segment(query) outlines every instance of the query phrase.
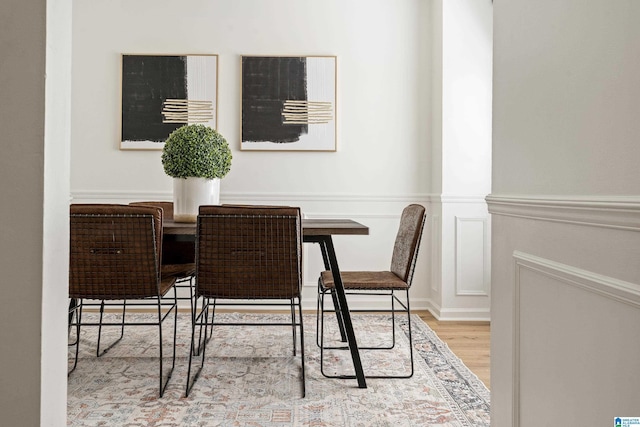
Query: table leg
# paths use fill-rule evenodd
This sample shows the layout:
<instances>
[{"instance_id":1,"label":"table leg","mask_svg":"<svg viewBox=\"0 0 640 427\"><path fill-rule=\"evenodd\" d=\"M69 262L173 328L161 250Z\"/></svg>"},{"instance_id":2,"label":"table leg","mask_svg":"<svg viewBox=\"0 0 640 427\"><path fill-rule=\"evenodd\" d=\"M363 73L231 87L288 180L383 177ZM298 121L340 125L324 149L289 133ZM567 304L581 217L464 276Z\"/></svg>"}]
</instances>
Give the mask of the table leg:
<instances>
[{"instance_id":1,"label":"table leg","mask_svg":"<svg viewBox=\"0 0 640 427\"><path fill-rule=\"evenodd\" d=\"M367 388L365 376L363 370L359 352L355 336L341 276L339 271L337 259L331 236L329 235L324 238L321 244L325 246L330 267L334 280L336 300L337 304L336 311L341 313L347 340L350 351L359 388Z\"/></svg>"},{"instance_id":2,"label":"table leg","mask_svg":"<svg viewBox=\"0 0 640 427\"><path fill-rule=\"evenodd\" d=\"M344 324L344 321L340 310L338 308L339 304L336 292L331 292L331 295L335 309L336 320L338 324L342 342L346 342L347 340ZM326 243L323 241L319 241L321 251L323 259L325 270L332 271L332 270L327 251Z\"/></svg>"}]
</instances>

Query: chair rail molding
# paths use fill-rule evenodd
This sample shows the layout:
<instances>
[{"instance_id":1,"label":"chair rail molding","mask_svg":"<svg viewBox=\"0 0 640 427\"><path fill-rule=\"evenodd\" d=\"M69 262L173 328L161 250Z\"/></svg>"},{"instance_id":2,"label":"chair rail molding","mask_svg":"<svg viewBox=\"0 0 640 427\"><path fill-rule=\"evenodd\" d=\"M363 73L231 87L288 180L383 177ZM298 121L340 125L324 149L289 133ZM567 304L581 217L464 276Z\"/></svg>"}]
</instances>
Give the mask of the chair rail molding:
<instances>
[{"instance_id":1,"label":"chair rail molding","mask_svg":"<svg viewBox=\"0 0 640 427\"><path fill-rule=\"evenodd\" d=\"M520 285L519 276L518 272L522 269L528 269L555 279L560 281L568 285L574 286L596 294L600 296L630 305L636 308L640 308L640 285L596 273L529 254L514 250L513 257L516 263L516 290L518 290ZM517 299L515 306L517 309L519 301Z\"/></svg>"},{"instance_id":2,"label":"chair rail molding","mask_svg":"<svg viewBox=\"0 0 640 427\"><path fill-rule=\"evenodd\" d=\"M583 225L640 231L640 196L554 196L532 195L523 196L513 195L498 195L490 194L486 199L490 214Z\"/></svg>"},{"instance_id":3,"label":"chair rail molding","mask_svg":"<svg viewBox=\"0 0 640 427\"><path fill-rule=\"evenodd\" d=\"M289 193L267 192L227 192L221 191L221 201L230 203L251 201L255 202L365 202L363 203L376 202L419 203L430 203L438 196L426 193L388 194L383 195L334 193ZM172 201L172 191L130 191L80 190L71 192L72 200L76 203L95 201L121 201L126 204L131 200L161 200Z\"/></svg>"}]
</instances>

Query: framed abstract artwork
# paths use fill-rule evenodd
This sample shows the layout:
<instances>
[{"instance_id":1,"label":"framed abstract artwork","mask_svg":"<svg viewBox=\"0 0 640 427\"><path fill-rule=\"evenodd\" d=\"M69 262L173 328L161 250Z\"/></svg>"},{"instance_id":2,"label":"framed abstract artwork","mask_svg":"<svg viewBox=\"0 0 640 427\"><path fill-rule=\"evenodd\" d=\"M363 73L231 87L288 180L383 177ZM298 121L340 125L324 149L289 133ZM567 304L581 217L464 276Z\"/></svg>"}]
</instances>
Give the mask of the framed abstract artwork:
<instances>
[{"instance_id":1,"label":"framed abstract artwork","mask_svg":"<svg viewBox=\"0 0 640 427\"><path fill-rule=\"evenodd\" d=\"M242 90L241 150L306 151L336 151L336 56L241 56Z\"/></svg>"},{"instance_id":2,"label":"framed abstract artwork","mask_svg":"<svg viewBox=\"0 0 640 427\"><path fill-rule=\"evenodd\" d=\"M122 54L121 107L121 136L120 149L162 149L165 141L172 131L186 124L200 123L217 129L217 98L218 56L209 54L183 55L136 55Z\"/></svg>"}]
</instances>

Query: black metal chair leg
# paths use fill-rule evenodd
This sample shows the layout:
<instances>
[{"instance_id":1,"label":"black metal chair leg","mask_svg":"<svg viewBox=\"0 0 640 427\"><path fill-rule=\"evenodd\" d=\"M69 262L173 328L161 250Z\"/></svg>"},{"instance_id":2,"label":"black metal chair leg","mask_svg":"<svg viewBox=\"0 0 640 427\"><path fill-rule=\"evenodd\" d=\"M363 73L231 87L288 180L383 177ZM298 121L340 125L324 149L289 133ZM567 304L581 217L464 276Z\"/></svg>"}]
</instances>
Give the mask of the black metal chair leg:
<instances>
[{"instance_id":1,"label":"black metal chair leg","mask_svg":"<svg viewBox=\"0 0 640 427\"><path fill-rule=\"evenodd\" d=\"M202 320L199 324L199 326L198 345L196 349L194 346L194 351L195 351L194 355L198 356L200 353L202 345L202 329L203 327ZM207 313L204 318L208 318L208 303L207 299L203 297L202 304L202 309L201 313ZM197 311L197 299L196 302L195 307L196 313ZM196 316L194 313L194 323L195 321ZM205 333L205 340L206 338L206 331Z\"/></svg>"},{"instance_id":2,"label":"black metal chair leg","mask_svg":"<svg viewBox=\"0 0 640 427\"><path fill-rule=\"evenodd\" d=\"M188 397L190 391L193 384L197 378L198 374L197 373L194 379L192 384L191 380L191 372L192 362L193 356L199 354L199 349L196 353L195 342L195 332L197 319L199 319L202 312L198 314L194 311L192 314L192 321L191 328L192 330L190 348L188 366L187 377L185 391L185 397ZM203 311L204 309L205 300L203 297ZM197 309L197 298L195 306Z\"/></svg>"},{"instance_id":3,"label":"black metal chair leg","mask_svg":"<svg viewBox=\"0 0 640 427\"><path fill-rule=\"evenodd\" d=\"M161 297L158 295L158 316L159 338L159 394L162 398L172 376L175 367L176 353L177 316L177 292L174 286L173 290L174 294L174 300L172 305L166 315L169 316L173 310L174 320L173 349L172 364L165 381L163 378L164 374L163 361L163 339L162 326L163 320L162 307L160 303Z\"/></svg>"},{"instance_id":4,"label":"black metal chair leg","mask_svg":"<svg viewBox=\"0 0 640 427\"><path fill-rule=\"evenodd\" d=\"M203 345L207 345L211 338L213 333L213 326L210 331L208 327L209 323L208 320L209 306L212 306L212 310L211 325L213 325L215 313L216 300L214 297L212 305L208 297L206 300L206 311L205 308L205 298L203 298L203 310L205 310L204 323L205 328L204 339L203 341L202 335L203 337L202 330L203 323L202 320L199 324L200 326L198 343L198 347L194 355L199 355Z\"/></svg>"},{"instance_id":5,"label":"black metal chair leg","mask_svg":"<svg viewBox=\"0 0 640 427\"><path fill-rule=\"evenodd\" d=\"M199 314L196 315L192 324L192 329L191 350L189 354L189 358L187 375L187 379L185 391L185 397L189 397L188 396L196 382L203 368L206 354L206 336L207 332L206 328L206 324L208 324L208 317L209 299L203 297L203 302L202 309ZM205 342L201 347L201 338L199 338L198 346L202 348L195 352L195 336L196 326L199 326L199 336L201 337L203 322L205 323ZM193 356L201 353L201 361L200 366L193 377L193 380L191 377L191 371L193 359Z\"/></svg>"},{"instance_id":6,"label":"black metal chair leg","mask_svg":"<svg viewBox=\"0 0 640 427\"><path fill-rule=\"evenodd\" d=\"M160 296L158 296L158 317L159 339L159 394L161 398L164 392L163 381L163 345L162 322L162 315L160 301ZM167 382L168 385L168 379Z\"/></svg>"},{"instance_id":7,"label":"black metal chair leg","mask_svg":"<svg viewBox=\"0 0 640 427\"><path fill-rule=\"evenodd\" d=\"M123 300L123 308L122 315L121 330L120 337L113 342L106 348L101 352L100 351L101 336L101 332L103 320L104 304L104 300L102 300L100 307L100 314L98 334L96 353L97 357L100 357L106 353L118 343L122 340L124 333L125 318L126 308L126 300Z\"/></svg>"},{"instance_id":8,"label":"black metal chair leg","mask_svg":"<svg viewBox=\"0 0 640 427\"><path fill-rule=\"evenodd\" d=\"M409 290L407 288L406 293L407 310L408 328L408 334L410 350L410 373L408 376L408 378L412 377L414 373L414 355L413 353L414 349L412 337L411 313L410 308Z\"/></svg>"},{"instance_id":9,"label":"black metal chair leg","mask_svg":"<svg viewBox=\"0 0 640 427\"><path fill-rule=\"evenodd\" d=\"M70 333L71 325L73 322L73 318L76 311L78 302L76 298L70 298L69 306L68 323L69 331Z\"/></svg>"},{"instance_id":10,"label":"black metal chair leg","mask_svg":"<svg viewBox=\"0 0 640 427\"><path fill-rule=\"evenodd\" d=\"M320 304L322 291L321 290L319 282L318 284L317 298L316 311L316 346L320 348L320 339L319 335L320 327L320 312L321 314Z\"/></svg>"},{"instance_id":11,"label":"black metal chair leg","mask_svg":"<svg viewBox=\"0 0 640 427\"><path fill-rule=\"evenodd\" d=\"M76 305L74 311L76 311L76 333L75 350L74 363L72 367L68 372L68 376L76 369L78 360L79 349L80 335L80 331L82 315L82 299L76 301Z\"/></svg>"},{"instance_id":12,"label":"black metal chair leg","mask_svg":"<svg viewBox=\"0 0 640 427\"><path fill-rule=\"evenodd\" d=\"M410 361L410 367L408 373L400 375L365 375L366 378L374 379L395 378L401 379L410 378L414 375L414 363L413 344L411 326L411 317L409 295L409 291L406 289L406 305L395 295L394 291L391 291L392 305L391 311L392 331L392 341L390 346L376 347L359 346L359 350L390 350L396 347L396 331L395 316L396 310L395 306L396 300L407 314ZM345 350L349 347L341 346L325 346L324 343L324 308L324 301L321 297L319 308L320 314L320 323L318 332L320 353L320 370L322 375L328 378L349 379L354 379L356 375L334 375L325 373L324 364L324 352L327 350ZM320 294L322 298L327 291Z\"/></svg>"},{"instance_id":13,"label":"black metal chair leg","mask_svg":"<svg viewBox=\"0 0 640 427\"><path fill-rule=\"evenodd\" d=\"M304 398L306 395L306 388L305 365L304 340L303 314L302 311L301 302L301 298L299 298L298 301L299 316L300 322L300 328L301 360L301 366L302 388L302 397Z\"/></svg>"},{"instance_id":14,"label":"black metal chair leg","mask_svg":"<svg viewBox=\"0 0 640 427\"><path fill-rule=\"evenodd\" d=\"M296 332L295 310L295 302L292 298L290 307L291 313L292 330L293 340L293 355L295 358L296 354L296 349L297 345Z\"/></svg>"},{"instance_id":15,"label":"black metal chair leg","mask_svg":"<svg viewBox=\"0 0 640 427\"><path fill-rule=\"evenodd\" d=\"M392 310L391 308L392 318L392 342L391 347L388 348L392 350L395 346L396 340L396 336L395 315L395 299L394 292L392 289L391 294L391 304Z\"/></svg>"}]
</instances>

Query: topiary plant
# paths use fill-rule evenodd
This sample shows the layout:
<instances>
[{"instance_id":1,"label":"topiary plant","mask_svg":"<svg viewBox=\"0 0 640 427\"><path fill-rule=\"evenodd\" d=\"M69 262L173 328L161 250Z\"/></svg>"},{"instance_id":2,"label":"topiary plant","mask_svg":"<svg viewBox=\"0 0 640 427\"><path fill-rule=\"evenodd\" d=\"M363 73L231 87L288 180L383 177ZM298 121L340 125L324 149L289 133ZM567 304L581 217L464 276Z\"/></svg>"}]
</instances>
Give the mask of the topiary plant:
<instances>
[{"instance_id":1,"label":"topiary plant","mask_svg":"<svg viewBox=\"0 0 640 427\"><path fill-rule=\"evenodd\" d=\"M165 143L161 160L166 174L175 178L186 178L191 177L212 179L217 178L223 178L230 170L232 155L228 143L222 135L212 128L199 124L193 124L180 127L171 133Z\"/></svg>"}]
</instances>

